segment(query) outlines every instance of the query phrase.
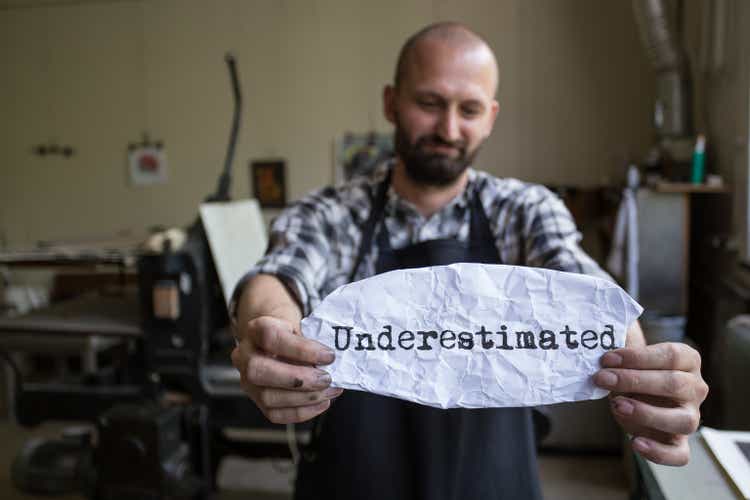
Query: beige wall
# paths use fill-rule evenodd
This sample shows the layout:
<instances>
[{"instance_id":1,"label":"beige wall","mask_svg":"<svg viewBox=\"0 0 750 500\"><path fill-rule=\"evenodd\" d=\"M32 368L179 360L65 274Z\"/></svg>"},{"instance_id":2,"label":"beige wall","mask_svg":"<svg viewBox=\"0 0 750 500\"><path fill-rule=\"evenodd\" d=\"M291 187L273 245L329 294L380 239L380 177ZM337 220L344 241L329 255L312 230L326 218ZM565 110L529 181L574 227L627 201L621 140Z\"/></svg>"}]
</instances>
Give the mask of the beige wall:
<instances>
[{"instance_id":1,"label":"beige wall","mask_svg":"<svg viewBox=\"0 0 750 500\"><path fill-rule=\"evenodd\" d=\"M232 107L223 55L230 48L237 56L245 100L244 121L234 166L233 197L249 196L247 160L266 157L285 157L288 167L288 194L293 199L331 180L331 140L345 131L390 130L380 110L380 89L391 77L398 48L408 34L433 20L452 19L464 21L485 35L497 53L501 65L500 112L494 133L480 155L479 166L496 174L546 183L592 185L620 178L625 159L641 156L651 142L650 115L654 77L638 41L629 2L614 0L543 1L539 0L415 0L409 1L285 0L165 0L62 4L5 0L0 20L0 233L13 246L44 239L91 237L129 229L137 232L153 224L185 225L195 216L198 202L213 189L225 152ZM169 183L137 189L128 184L125 162L126 143L139 139L143 130L166 143L169 157ZM78 152L72 159L38 158L30 153L31 146L51 139L75 146Z\"/></svg>"}]
</instances>

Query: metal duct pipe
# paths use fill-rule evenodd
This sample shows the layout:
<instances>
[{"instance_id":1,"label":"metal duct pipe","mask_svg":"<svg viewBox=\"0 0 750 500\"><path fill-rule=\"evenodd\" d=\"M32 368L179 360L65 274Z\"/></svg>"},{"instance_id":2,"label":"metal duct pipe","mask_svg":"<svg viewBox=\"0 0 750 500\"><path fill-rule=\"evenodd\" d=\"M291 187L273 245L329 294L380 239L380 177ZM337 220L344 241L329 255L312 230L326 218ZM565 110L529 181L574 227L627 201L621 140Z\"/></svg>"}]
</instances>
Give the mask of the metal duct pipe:
<instances>
[{"instance_id":1,"label":"metal duct pipe","mask_svg":"<svg viewBox=\"0 0 750 500\"><path fill-rule=\"evenodd\" d=\"M692 102L690 74L688 60L677 34L674 24L671 20L665 0L633 0L634 13L642 41L657 74L656 98L654 114L654 123L660 138L671 138L684 137L692 134L692 121L691 108Z\"/></svg>"}]
</instances>

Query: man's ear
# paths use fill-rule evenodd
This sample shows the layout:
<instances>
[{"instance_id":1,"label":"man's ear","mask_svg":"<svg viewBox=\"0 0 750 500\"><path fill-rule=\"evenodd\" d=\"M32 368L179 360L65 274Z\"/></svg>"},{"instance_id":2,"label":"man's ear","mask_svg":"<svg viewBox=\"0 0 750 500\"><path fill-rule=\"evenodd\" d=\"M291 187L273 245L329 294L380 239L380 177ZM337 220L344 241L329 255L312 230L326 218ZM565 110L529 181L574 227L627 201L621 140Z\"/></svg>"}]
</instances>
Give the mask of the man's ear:
<instances>
[{"instance_id":1,"label":"man's ear","mask_svg":"<svg viewBox=\"0 0 750 500\"><path fill-rule=\"evenodd\" d=\"M391 124L395 124L396 95L397 91L393 85L385 85L383 92L383 112L385 117Z\"/></svg>"},{"instance_id":2,"label":"man's ear","mask_svg":"<svg viewBox=\"0 0 750 500\"><path fill-rule=\"evenodd\" d=\"M497 100L493 100L491 104L489 120L487 132L485 138L490 135L494 126L499 110L499 104Z\"/></svg>"}]
</instances>

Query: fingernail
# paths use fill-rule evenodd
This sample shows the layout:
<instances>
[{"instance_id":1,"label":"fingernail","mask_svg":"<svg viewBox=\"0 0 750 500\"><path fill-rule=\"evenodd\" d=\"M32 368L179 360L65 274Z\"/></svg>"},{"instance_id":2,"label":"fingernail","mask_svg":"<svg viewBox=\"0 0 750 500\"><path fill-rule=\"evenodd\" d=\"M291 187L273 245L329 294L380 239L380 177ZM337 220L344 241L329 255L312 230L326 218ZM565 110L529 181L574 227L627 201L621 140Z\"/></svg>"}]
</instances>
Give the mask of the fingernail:
<instances>
[{"instance_id":1,"label":"fingernail","mask_svg":"<svg viewBox=\"0 0 750 500\"><path fill-rule=\"evenodd\" d=\"M610 371L603 370L597 374L597 381L599 385L606 387L613 387L617 384L618 378L616 374Z\"/></svg>"},{"instance_id":2,"label":"fingernail","mask_svg":"<svg viewBox=\"0 0 750 500\"><path fill-rule=\"evenodd\" d=\"M604 354L602 358L602 366L609 367L618 367L622 365L623 359L621 355L611 352L607 352L609 353Z\"/></svg>"},{"instance_id":3,"label":"fingernail","mask_svg":"<svg viewBox=\"0 0 750 500\"><path fill-rule=\"evenodd\" d=\"M623 415L628 416L632 415L634 410L634 406L631 402L626 399L622 398L617 398L613 400L613 405L616 412Z\"/></svg>"},{"instance_id":4,"label":"fingernail","mask_svg":"<svg viewBox=\"0 0 750 500\"><path fill-rule=\"evenodd\" d=\"M322 371L320 372L316 380L316 386L317 386L321 388L326 388L331 385L332 380L330 374L326 372Z\"/></svg>"},{"instance_id":5,"label":"fingernail","mask_svg":"<svg viewBox=\"0 0 750 500\"><path fill-rule=\"evenodd\" d=\"M329 387L329 388L324 391L323 390L322 396L327 399L331 399L337 397L343 393L343 388L337 388Z\"/></svg>"},{"instance_id":6,"label":"fingernail","mask_svg":"<svg viewBox=\"0 0 750 500\"><path fill-rule=\"evenodd\" d=\"M325 347L318 352L317 357L317 364L324 365L332 364L335 359L335 355L334 351L329 348Z\"/></svg>"},{"instance_id":7,"label":"fingernail","mask_svg":"<svg viewBox=\"0 0 750 500\"><path fill-rule=\"evenodd\" d=\"M650 449L650 445L646 439L640 437L633 439L633 447L635 448L639 451L646 452Z\"/></svg>"}]
</instances>

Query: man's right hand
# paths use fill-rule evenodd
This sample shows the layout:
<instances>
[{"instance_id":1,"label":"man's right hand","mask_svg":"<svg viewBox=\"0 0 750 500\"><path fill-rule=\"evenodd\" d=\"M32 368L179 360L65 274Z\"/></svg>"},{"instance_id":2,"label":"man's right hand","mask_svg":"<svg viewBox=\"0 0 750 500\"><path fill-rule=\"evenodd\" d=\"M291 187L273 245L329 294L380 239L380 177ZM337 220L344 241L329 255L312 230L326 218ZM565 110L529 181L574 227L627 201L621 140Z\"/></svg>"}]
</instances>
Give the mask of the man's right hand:
<instances>
[{"instance_id":1,"label":"man's right hand","mask_svg":"<svg viewBox=\"0 0 750 500\"><path fill-rule=\"evenodd\" d=\"M332 399L340 395L344 389L330 388L331 378L328 373L314 366L331 364L335 358L334 351L319 343L301 336L288 321L269 316L260 316L238 327L235 333L238 343L231 355L233 365L240 371L242 388L271 422L279 424L297 423L311 419L329 408Z\"/></svg>"}]
</instances>

